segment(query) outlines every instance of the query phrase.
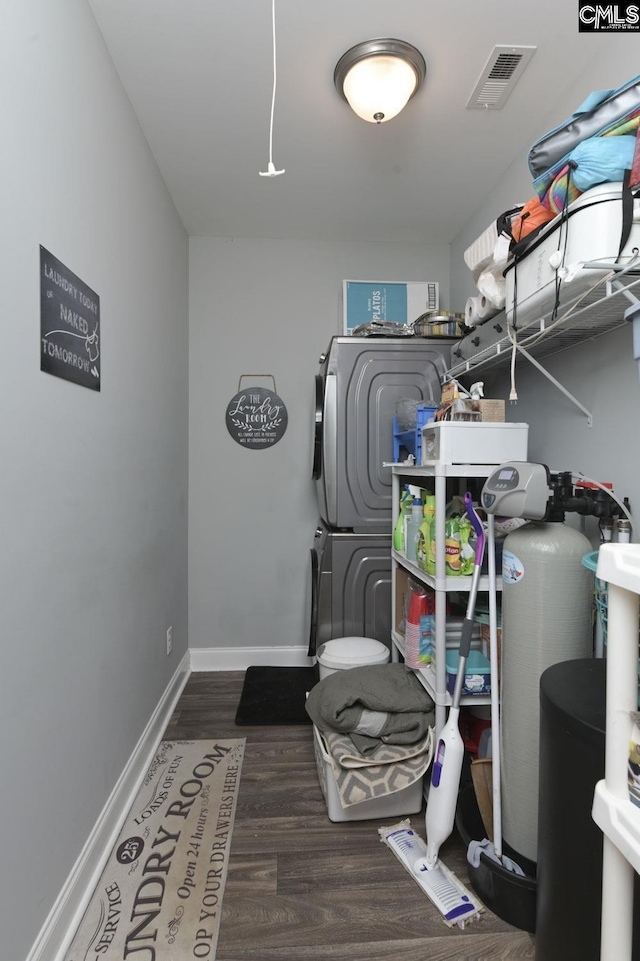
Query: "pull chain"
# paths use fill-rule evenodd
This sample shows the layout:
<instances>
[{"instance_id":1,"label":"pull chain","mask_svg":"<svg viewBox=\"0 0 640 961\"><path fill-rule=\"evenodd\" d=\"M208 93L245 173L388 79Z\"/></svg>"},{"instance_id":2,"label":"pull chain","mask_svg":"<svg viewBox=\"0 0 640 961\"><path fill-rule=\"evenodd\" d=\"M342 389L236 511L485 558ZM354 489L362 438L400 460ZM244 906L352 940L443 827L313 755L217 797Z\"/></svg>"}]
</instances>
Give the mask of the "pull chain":
<instances>
[{"instance_id":1,"label":"pull chain","mask_svg":"<svg viewBox=\"0 0 640 961\"><path fill-rule=\"evenodd\" d=\"M273 84L270 123L269 152L269 157L268 168L266 172L259 171L260 177L275 177L284 174L285 169L276 170L273 160L273 132L274 114L276 91L277 78L276 59L276 36L275 13L275 0L272 0L272 27L273 49Z\"/></svg>"}]
</instances>

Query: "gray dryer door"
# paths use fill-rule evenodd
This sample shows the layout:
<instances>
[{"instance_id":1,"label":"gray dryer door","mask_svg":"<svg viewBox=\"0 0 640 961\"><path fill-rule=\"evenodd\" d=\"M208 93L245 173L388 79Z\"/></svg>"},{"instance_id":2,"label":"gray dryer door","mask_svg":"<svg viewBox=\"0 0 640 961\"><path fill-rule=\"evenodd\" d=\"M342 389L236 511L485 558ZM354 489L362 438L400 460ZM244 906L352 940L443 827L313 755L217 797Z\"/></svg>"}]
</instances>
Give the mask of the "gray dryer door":
<instances>
[{"instance_id":1,"label":"gray dryer door","mask_svg":"<svg viewBox=\"0 0 640 961\"><path fill-rule=\"evenodd\" d=\"M318 646L330 639L349 636L375 638L390 646L391 621L391 535L359 534L331 531L321 524L317 530L311 555L311 566L313 578L309 654L314 656Z\"/></svg>"},{"instance_id":2,"label":"gray dryer door","mask_svg":"<svg viewBox=\"0 0 640 961\"><path fill-rule=\"evenodd\" d=\"M391 526L391 470L383 465L393 460L393 420L399 400L408 399L437 405L440 398L441 377L449 366L452 340L438 343L419 338L378 338L335 337L316 381L316 437L314 468L321 517L331 528L370 532L389 533Z\"/></svg>"}]
</instances>

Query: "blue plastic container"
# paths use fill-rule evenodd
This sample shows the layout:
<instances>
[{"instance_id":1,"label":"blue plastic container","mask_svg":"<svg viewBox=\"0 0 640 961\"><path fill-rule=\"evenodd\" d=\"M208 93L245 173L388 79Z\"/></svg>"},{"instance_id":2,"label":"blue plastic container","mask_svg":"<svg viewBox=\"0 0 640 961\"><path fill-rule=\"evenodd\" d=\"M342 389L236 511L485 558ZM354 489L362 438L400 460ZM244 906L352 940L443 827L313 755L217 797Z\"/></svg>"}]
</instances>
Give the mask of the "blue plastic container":
<instances>
[{"instance_id":1,"label":"blue plastic container","mask_svg":"<svg viewBox=\"0 0 640 961\"><path fill-rule=\"evenodd\" d=\"M489 659L479 650L471 649L465 663L465 678L462 690L462 695L482 695L489 694L491 690L491 667ZM446 683L448 692L453 695L459 662L459 651L449 649L446 653Z\"/></svg>"},{"instance_id":2,"label":"blue plastic container","mask_svg":"<svg viewBox=\"0 0 640 961\"><path fill-rule=\"evenodd\" d=\"M433 417L438 407L423 405L419 405L416 409L416 425L414 429L403 431L399 431L397 417L393 417L393 460L397 463L400 458L400 450L403 446L407 452L414 455L416 464L421 464L422 429Z\"/></svg>"}]
</instances>

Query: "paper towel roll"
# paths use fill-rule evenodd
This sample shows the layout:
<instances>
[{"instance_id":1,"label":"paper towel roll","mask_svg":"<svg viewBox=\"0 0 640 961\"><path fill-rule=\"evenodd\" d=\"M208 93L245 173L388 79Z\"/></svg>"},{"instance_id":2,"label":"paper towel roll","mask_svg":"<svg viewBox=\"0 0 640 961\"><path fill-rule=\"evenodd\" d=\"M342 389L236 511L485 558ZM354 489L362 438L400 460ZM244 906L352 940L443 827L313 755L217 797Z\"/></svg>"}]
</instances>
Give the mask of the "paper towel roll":
<instances>
[{"instance_id":1,"label":"paper towel roll","mask_svg":"<svg viewBox=\"0 0 640 961\"><path fill-rule=\"evenodd\" d=\"M481 295L468 298L465 309L465 325L470 328L482 323L494 316L499 312L498 308L491 304L486 297Z\"/></svg>"},{"instance_id":2,"label":"paper towel roll","mask_svg":"<svg viewBox=\"0 0 640 961\"><path fill-rule=\"evenodd\" d=\"M503 309L505 305L506 281L502 273L503 268L501 266L497 268L493 267L486 270L479 276L476 283L479 293L486 298L489 303L499 311Z\"/></svg>"}]
</instances>

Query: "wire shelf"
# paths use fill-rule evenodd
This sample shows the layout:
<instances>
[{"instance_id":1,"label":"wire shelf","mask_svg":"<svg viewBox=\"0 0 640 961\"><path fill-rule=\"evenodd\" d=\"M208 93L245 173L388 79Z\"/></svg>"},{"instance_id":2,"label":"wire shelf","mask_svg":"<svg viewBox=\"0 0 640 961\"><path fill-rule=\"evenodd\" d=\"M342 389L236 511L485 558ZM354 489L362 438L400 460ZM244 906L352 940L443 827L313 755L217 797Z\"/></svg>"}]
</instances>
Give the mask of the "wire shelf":
<instances>
[{"instance_id":1,"label":"wire shelf","mask_svg":"<svg viewBox=\"0 0 640 961\"><path fill-rule=\"evenodd\" d=\"M553 306L530 321L517 327L517 343L528 351L533 357L544 358L605 335L626 324L624 314L629 304L637 302L640 295L640 275L628 273L607 282L604 287L597 287L587 293L562 303L560 316L568 315L556 325ZM445 379L459 376L479 368L486 369L505 367L510 363L512 347L510 336L506 333L473 355L452 365L446 373ZM615 268L612 264L597 264L598 268ZM503 313L492 319L496 322L505 317Z\"/></svg>"}]
</instances>

